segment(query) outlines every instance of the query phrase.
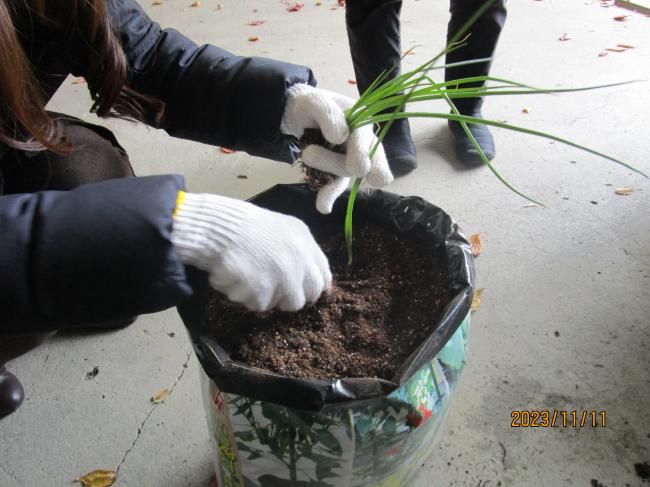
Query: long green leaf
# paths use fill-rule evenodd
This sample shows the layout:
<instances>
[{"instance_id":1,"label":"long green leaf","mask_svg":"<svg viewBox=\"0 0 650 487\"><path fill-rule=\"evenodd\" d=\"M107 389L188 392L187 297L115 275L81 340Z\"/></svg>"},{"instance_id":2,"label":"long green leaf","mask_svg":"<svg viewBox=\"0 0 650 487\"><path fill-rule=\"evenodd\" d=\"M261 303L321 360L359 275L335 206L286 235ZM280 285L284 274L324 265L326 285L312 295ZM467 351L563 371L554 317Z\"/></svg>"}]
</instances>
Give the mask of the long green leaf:
<instances>
[{"instance_id":1,"label":"long green leaf","mask_svg":"<svg viewBox=\"0 0 650 487\"><path fill-rule=\"evenodd\" d=\"M384 70L368 87L361 95L350 109L348 109L346 113L353 113L357 107L362 105L366 103L366 98L370 96L374 91L374 90L396 67L394 66L388 70Z\"/></svg>"},{"instance_id":2,"label":"long green leaf","mask_svg":"<svg viewBox=\"0 0 650 487\"><path fill-rule=\"evenodd\" d=\"M544 88L514 89L510 86L464 88L447 89L443 92L436 88L440 85L428 85L427 87L414 91L412 95L409 99L409 103L414 103L424 101L431 101L444 99L447 95L450 99L476 98L490 96L520 95L539 94L549 94L564 93L586 91L622 85L637 82L635 81L630 81L602 85L572 88L562 88L550 89ZM404 101L404 97L399 95L386 98L359 112L350 120L349 124L352 129L356 127L360 120L363 120L370 116L383 112L391 108L401 106Z\"/></svg>"},{"instance_id":3,"label":"long green leaf","mask_svg":"<svg viewBox=\"0 0 650 487\"><path fill-rule=\"evenodd\" d=\"M544 207L546 206L518 190L501 175L492 164L470 130L466 122L462 121L460 123L463 130L474 146L483 162L497 178L503 184L513 192L533 203ZM446 93L441 90L439 90L441 96L443 96L445 100L455 115L460 115L460 113L455 105Z\"/></svg>"},{"instance_id":4,"label":"long green leaf","mask_svg":"<svg viewBox=\"0 0 650 487\"><path fill-rule=\"evenodd\" d=\"M362 180L361 178L357 178L352 186L348 200L344 230L348 255L348 266L352 266L353 256L352 242L353 222L353 215L354 203Z\"/></svg>"},{"instance_id":5,"label":"long green leaf","mask_svg":"<svg viewBox=\"0 0 650 487\"><path fill-rule=\"evenodd\" d=\"M647 178L649 176L642 171L618 159L587 147L557 136L543 132L492 120L468 116L447 113L425 112L401 112L394 118L436 118L483 125L493 126L537 136L552 140L574 147L601 157L621 165ZM364 123L359 126L385 122L393 117L393 113L388 115L378 115L371 117Z\"/></svg>"},{"instance_id":6,"label":"long green leaf","mask_svg":"<svg viewBox=\"0 0 650 487\"><path fill-rule=\"evenodd\" d=\"M483 63L492 61L493 58L490 57L486 58L478 58L469 60L461 61L440 65L431 66L430 70L438 70L457 67L460 67L468 65ZM447 51L447 55L450 51Z\"/></svg>"}]
</instances>

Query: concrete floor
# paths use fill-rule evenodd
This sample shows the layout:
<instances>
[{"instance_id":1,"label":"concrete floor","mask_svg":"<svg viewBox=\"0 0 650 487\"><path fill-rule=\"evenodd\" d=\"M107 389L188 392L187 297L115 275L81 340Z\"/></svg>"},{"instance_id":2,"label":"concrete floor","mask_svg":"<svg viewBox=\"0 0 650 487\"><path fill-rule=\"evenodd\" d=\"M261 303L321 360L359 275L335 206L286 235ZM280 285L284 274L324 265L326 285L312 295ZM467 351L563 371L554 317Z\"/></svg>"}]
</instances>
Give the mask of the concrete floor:
<instances>
[{"instance_id":1,"label":"concrete floor","mask_svg":"<svg viewBox=\"0 0 650 487\"><path fill-rule=\"evenodd\" d=\"M591 486L594 478L608 487L642 485L633 464L650 461L650 217L650 186L638 175L589 154L543 140L503 131L495 131L499 168L519 189L545 202L549 208L533 207L506 189L485 169L466 171L451 161L450 136L444 123L419 120L412 125L419 152L419 170L389 187L394 192L419 195L448 210L468 233L481 233L486 249L477 262L478 287L486 288L482 307L474 316L470 359L440 446L426 464L415 486ZM119 469L118 486L206 487L211 475L211 455L200 396L198 365L175 310L142 317L134 325L120 331L89 334L60 334L8 364L24 383L28 399L19 412L0 421L0 487L68 486L76 476L98 468ZM586 0L513 1L492 73L540 86L551 87L646 79L644 83L572 95L493 98L485 106L486 116L552 132L607 152L650 172L647 145L650 60L650 18ZM191 0L164 0L162 7L144 6L164 26L175 26L199 42L212 42L238 53L267 56L311 65L323 87L353 95L355 88L346 81L352 77L342 9L331 10L335 0L308 1L300 13L288 13L281 1L219 0L225 8L216 11L217 0L203 0L202 8L187 8ZM161 132L114 121L106 121L130 153L138 174L183 173L191 191L207 191L245 198L276 183L300 180L297 169L241 154L224 155L213 147L172 139ZM421 63L442 45L447 17L446 2L406 0L403 15L404 46L418 45L416 54L406 58L407 67ZM606 428L511 429L511 411L520 409L594 410L607 412ZM92 121L85 86L66 83L51 107ZM152 406L149 398L163 386L174 389L164 404ZM599 58L598 53L621 42L637 48ZM631 196L614 195L617 186L636 188ZM245 22L260 18L269 23L249 28ZM91 381L84 378L96 365L100 373ZM627 14L630 19L618 23L612 17ZM247 42L252 33L261 37L258 43ZM567 42L557 40L564 32L573 37Z\"/></svg>"}]
</instances>

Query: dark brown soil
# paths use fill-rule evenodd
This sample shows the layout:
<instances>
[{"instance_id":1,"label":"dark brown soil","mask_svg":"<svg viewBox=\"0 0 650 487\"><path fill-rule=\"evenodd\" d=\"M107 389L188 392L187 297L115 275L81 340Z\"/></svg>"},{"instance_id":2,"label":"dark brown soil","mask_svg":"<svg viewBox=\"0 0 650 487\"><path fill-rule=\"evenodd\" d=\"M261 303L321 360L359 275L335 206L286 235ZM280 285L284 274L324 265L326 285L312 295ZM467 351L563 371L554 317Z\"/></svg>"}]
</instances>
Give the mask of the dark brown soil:
<instances>
[{"instance_id":1,"label":"dark brown soil","mask_svg":"<svg viewBox=\"0 0 650 487\"><path fill-rule=\"evenodd\" d=\"M272 312L252 313L215 293L210 299L203 321L213 329L218 342L238 361L293 377L330 379L348 377L377 377L390 380L397 369L433 330L441 312L450 299L446 263L437 251L397 237L376 226L355 226L354 264L349 270L342 225L333 225L314 231L314 235L329 259L335 282L334 288L314 305L309 305L296 313Z\"/></svg>"},{"instance_id":2,"label":"dark brown soil","mask_svg":"<svg viewBox=\"0 0 650 487\"><path fill-rule=\"evenodd\" d=\"M644 463L638 463L634 465L637 476L644 480L644 481L649 480L650 480L650 465L646 462L642 462Z\"/></svg>"}]
</instances>

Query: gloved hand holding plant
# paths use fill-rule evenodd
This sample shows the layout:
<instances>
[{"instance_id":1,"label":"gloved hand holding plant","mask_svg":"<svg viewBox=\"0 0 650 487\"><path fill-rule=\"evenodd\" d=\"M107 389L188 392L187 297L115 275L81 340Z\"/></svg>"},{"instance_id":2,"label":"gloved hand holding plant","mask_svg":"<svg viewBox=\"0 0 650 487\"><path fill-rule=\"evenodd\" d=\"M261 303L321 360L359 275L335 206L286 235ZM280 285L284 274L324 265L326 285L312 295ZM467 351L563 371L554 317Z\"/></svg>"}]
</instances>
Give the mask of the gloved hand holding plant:
<instances>
[{"instance_id":1,"label":"gloved hand holding plant","mask_svg":"<svg viewBox=\"0 0 650 487\"><path fill-rule=\"evenodd\" d=\"M459 114L453 100L491 96L558 93L589 90L625 84L621 83L577 88L555 89L540 89L503 78L487 76L480 76L437 82L429 75L431 71L475 63L487 62L491 59L474 59L440 66L436 63L445 55L461 47L465 36L476 20L490 7L494 0L486 0L483 4L452 38L449 45L430 60L414 69L387 81L389 71L376 78L356 102L330 93L336 105L343 110L347 127L352 133L346 147L347 155L337 154L326 148L313 145L307 146L303 151L303 163L313 169L340 176L320 190L317 205L320 212L329 213L334 200L346 189L350 177L356 177L349 196L345 223L345 231L348 253L348 263L352 265L352 219L355 197L363 179L369 186L381 186L389 183L392 179L381 143L394 120L404 118L438 118L458 123L474 146L481 160L500 181L513 192L540 206L544 205L519 191L500 174L487 157L469 129L469 124L498 127L546 138L595 154L625 167L647 178L646 174L623 161L558 136L497 121ZM450 111L440 112L405 112L407 103L442 100ZM325 133L319 119L314 118L311 123L303 124L303 128L319 127L327 141L335 145L339 140L330 133ZM332 119L336 119L337 135L344 133L339 120L341 114L332 109ZM375 126L381 127L376 137L368 129ZM300 137L301 131L288 132ZM287 103L286 119L291 104ZM486 82L496 83L487 87Z\"/></svg>"},{"instance_id":2,"label":"gloved hand holding plant","mask_svg":"<svg viewBox=\"0 0 650 487\"><path fill-rule=\"evenodd\" d=\"M320 89L304 84L297 84L289 88L288 99L281 127L281 132L301 139L306 129L319 129L328 144L343 146L345 153L339 153L317 144L306 145L302 153L302 162L309 167L336 176L333 181L322 187L319 191L316 202L317 209L322 213L330 214L334 202L349 186L350 178L363 178L372 187L382 187L392 182L393 178L383 149L380 144L371 158L370 149L378 142L370 125L350 130L345 112L354 106L355 100L339 94Z\"/></svg>"}]
</instances>

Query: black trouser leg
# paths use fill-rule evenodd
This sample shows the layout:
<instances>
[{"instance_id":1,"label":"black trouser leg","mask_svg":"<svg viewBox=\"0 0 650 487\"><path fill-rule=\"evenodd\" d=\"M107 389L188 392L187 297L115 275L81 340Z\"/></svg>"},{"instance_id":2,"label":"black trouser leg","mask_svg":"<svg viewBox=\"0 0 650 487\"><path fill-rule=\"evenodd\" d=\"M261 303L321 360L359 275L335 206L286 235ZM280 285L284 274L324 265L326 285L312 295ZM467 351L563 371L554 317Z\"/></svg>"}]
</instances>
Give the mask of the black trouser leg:
<instances>
[{"instance_id":1,"label":"black trouser leg","mask_svg":"<svg viewBox=\"0 0 650 487\"><path fill-rule=\"evenodd\" d=\"M493 57L500 34L506 19L506 0L496 0L474 23L463 37L467 36L460 48L449 53L446 57L446 64L469 60ZM478 151L469 137L457 122L450 121L449 126L454 136L454 147L457 158L463 163L469 166L481 166L483 162ZM483 3L483 0L451 0L450 5L451 18L448 27L448 43L455 36ZM481 62L446 69L445 76L446 81L477 76L487 76L489 72L491 61ZM496 155L494 140L486 125L474 124L469 124L468 128L488 159L493 159ZM453 100L456 106L461 114L482 118L481 110L484 98L465 98ZM477 82L463 85L463 87L476 87L483 86L484 82Z\"/></svg>"},{"instance_id":2,"label":"black trouser leg","mask_svg":"<svg viewBox=\"0 0 650 487\"><path fill-rule=\"evenodd\" d=\"M134 174L126 153L109 130L71 117L60 116L60 123L67 138L76 149L69 155L60 155L47 151L26 153L21 151L9 151L0 160L0 194L29 193L44 190L69 190L83 184L115 178L130 177ZM5 362L37 346L43 339L38 337L12 337L4 340L0 335L0 417L16 410L23 401L24 393L22 386L16 377L4 368ZM125 326L133 322L134 318L116 323L90 324L90 326L113 327Z\"/></svg>"},{"instance_id":3,"label":"black trouser leg","mask_svg":"<svg viewBox=\"0 0 650 487\"><path fill-rule=\"evenodd\" d=\"M402 0L348 0L346 7L346 23L351 53L359 92L363 93L370 84L384 71L391 71L386 79L392 79L400 73L401 52L400 37L400 13L402 4ZM417 164L415 147L411 138L408 120L402 119L393 123L383 142L389 164L395 176L403 175L413 170Z\"/></svg>"},{"instance_id":4,"label":"black trouser leg","mask_svg":"<svg viewBox=\"0 0 650 487\"><path fill-rule=\"evenodd\" d=\"M458 49L449 53L446 57L446 64L475 59L493 58L500 34L506 19L506 13L505 0L497 0L476 21L465 35L469 35L464 42L465 45ZM484 0L451 0L450 5L451 18L448 25L447 40L450 41L482 4ZM489 74L491 62L484 62L445 69L445 81L476 76L484 76ZM480 110L482 103L482 98L457 99L455 103L460 112L464 114L474 113ZM484 85L479 82L462 86L467 87Z\"/></svg>"},{"instance_id":5,"label":"black trouser leg","mask_svg":"<svg viewBox=\"0 0 650 487\"><path fill-rule=\"evenodd\" d=\"M402 0L348 0L346 7L346 23L352 58L359 92L363 93L370 84L385 70L395 68L386 79L391 79L397 76L400 71L401 48L400 41L400 16Z\"/></svg>"}]
</instances>

